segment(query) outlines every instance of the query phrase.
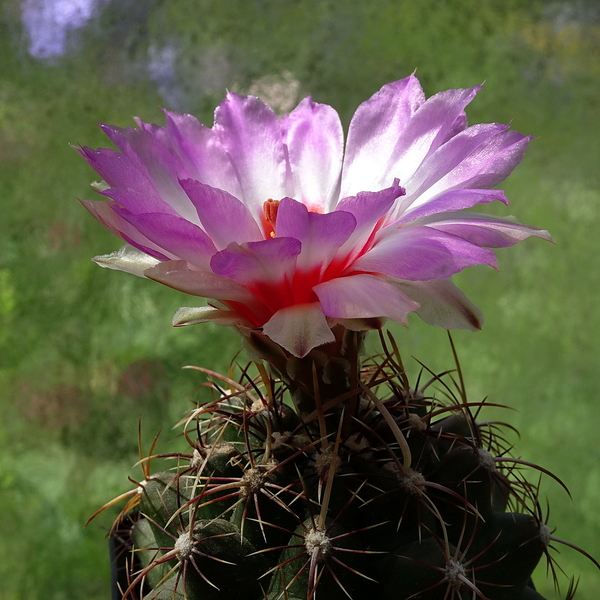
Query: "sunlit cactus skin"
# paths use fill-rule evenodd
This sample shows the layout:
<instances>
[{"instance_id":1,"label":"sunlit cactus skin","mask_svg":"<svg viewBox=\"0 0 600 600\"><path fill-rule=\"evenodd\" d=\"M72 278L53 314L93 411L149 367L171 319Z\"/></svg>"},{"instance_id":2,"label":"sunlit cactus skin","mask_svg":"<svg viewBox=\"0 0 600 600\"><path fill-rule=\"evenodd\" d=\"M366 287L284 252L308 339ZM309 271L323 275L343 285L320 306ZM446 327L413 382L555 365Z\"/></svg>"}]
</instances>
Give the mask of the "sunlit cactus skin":
<instances>
[{"instance_id":1,"label":"sunlit cactus skin","mask_svg":"<svg viewBox=\"0 0 600 600\"><path fill-rule=\"evenodd\" d=\"M527 463L510 457L504 423L480 421L479 413L484 403L467 400L460 370L436 376L424 370L415 386L409 385L396 345L382 335L383 353L359 364L360 336L348 331L334 354L310 355L299 364L297 359L271 360L269 372L261 363L252 378L245 369L237 380L211 373L209 383L215 399L199 406L182 422L188 453L151 454L143 463L144 479L132 493L119 521L126 515L136 523L128 529L132 553L122 553L130 568L126 584L119 587L120 597L135 600L336 600L340 599L423 600L541 600L531 581L532 572L544 555L554 575L556 566L549 552L553 537L541 514L537 485L528 482L523 471ZM159 462L163 471L151 472Z\"/></svg>"}]
</instances>

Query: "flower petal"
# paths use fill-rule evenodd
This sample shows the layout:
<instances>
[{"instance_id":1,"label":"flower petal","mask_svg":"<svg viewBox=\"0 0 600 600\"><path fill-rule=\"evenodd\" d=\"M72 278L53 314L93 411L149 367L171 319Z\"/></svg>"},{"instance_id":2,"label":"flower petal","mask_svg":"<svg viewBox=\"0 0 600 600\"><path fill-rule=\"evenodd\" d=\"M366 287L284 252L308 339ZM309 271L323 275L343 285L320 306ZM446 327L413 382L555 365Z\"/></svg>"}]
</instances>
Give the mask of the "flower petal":
<instances>
[{"instance_id":1,"label":"flower petal","mask_svg":"<svg viewBox=\"0 0 600 600\"><path fill-rule=\"evenodd\" d=\"M531 236L554 242L548 231L520 224L514 217L499 218L484 214L469 212L461 212L459 213L449 213L424 219L419 223L424 224L431 228L458 236L478 246L489 248L497 248L511 246Z\"/></svg>"},{"instance_id":2,"label":"flower petal","mask_svg":"<svg viewBox=\"0 0 600 600\"><path fill-rule=\"evenodd\" d=\"M287 195L285 187L286 173L286 164L280 124L273 110L261 100L251 96L244 97L233 93L228 93L226 98L215 111L215 123L213 129L218 135L223 148L230 158L238 179L240 192L239 198L248 207L255 218L261 214L263 203L269 199L280 199Z\"/></svg>"},{"instance_id":3,"label":"flower petal","mask_svg":"<svg viewBox=\"0 0 600 600\"><path fill-rule=\"evenodd\" d=\"M353 116L349 129L343 168L341 197L350 196L361 190L375 190L387 187L392 183L394 177L381 186L381 181L387 173L387 166L390 150L392 150L418 108L425 102L425 96L417 77L411 76L384 86L368 100L360 105Z\"/></svg>"},{"instance_id":4,"label":"flower petal","mask_svg":"<svg viewBox=\"0 0 600 600\"><path fill-rule=\"evenodd\" d=\"M309 303L290 306L277 311L263 327L264 334L295 356L301 358L307 355L312 348L335 341L335 337L328 324L327 320L318 303Z\"/></svg>"},{"instance_id":5,"label":"flower petal","mask_svg":"<svg viewBox=\"0 0 600 600\"><path fill-rule=\"evenodd\" d=\"M184 260L161 262L144 273L146 277L178 290L192 295L226 301L233 301L246 304L253 307L258 302L252 293L242 286L228 278L218 276L213 273L202 271L191 270Z\"/></svg>"},{"instance_id":6,"label":"flower petal","mask_svg":"<svg viewBox=\"0 0 600 600\"><path fill-rule=\"evenodd\" d=\"M339 210L329 213L321 214L308 211L305 205L290 198L284 198L280 203L278 208L275 233L279 237L288 237L296 239L302 243L302 249L297 262L297 269L302 270L309 270L321 265L326 267L339 249L350 236L356 227L356 220L351 213Z\"/></svg>"},{"instance_id":7,"label":"flower petal","mask_svg":"<svg viewBox=\"0 0 600 600\"><path fill-rule=\"evenodd\" d=\"M278 283L292 278L296 263L296 257L300 254L301 244L298 240L291 238L275 238L253 243L241 244L231 243L226 249L215 254L211 261L211 267L216 274L233 280L245 286L251 286L258 282Z\"/></svg>"},{"instance_id":8,"label":"flower petal","mask_svg":"<svg viewBox=\"0 0 600 600\"><path fill-rule=\"evenodd\" d=\"M456 124L467 125L463 110L473 99L482 86L477 86L472 88L448 90L437 94L428 99L418 108L410 122L397 141L395 150L390 156L387 166L388 176L383 181L396 177L400 178L401 182L408 182L426 158L441 146L458 133Z\"/></svg>"},{"instance_id":9,"label":"flower petal","mask_svg":"<svg viewBox=\"0 0 600 600\"><path fill-rule=\"evenodd\" d=\"M410 298L393 282L379 276L367 274L358 274L351 276L339 278L315 286L314 290L320 300L323 313L333 319L364 319L380 317L386 317L403 324L407 324L407 314L419 308L419 304Z\"/></svg>"},{"instance_id":10,"label":"flower petal","mask_svg":"<svg viewBox=\"0 0 600 600\"><path fill-rule=\"evenodd\" d=\"M409 223L419 220L419 225L428 221L426 220L420 221L419 219L440 213L448 213L462 209L470 208L478 204L486 203L498 200L506 204L508 203L505 194L502 190L460 189L446 192L434 199L413 209L413 206L399 219L395 220L391 213L389 218L390 222L397 226Z\"/></svg>"},{"instance_id":11,"label":"flower petal","mask_svg":"<svg viewBox=\"0 0 600 600\"><path fill-rule=\"evenodd\" d=\"M89 201L79 200L82 204L95 218L112 232L132 246L143 252L144 252L159 260L168 260L176 258L163 248L157 245L141 233L137 228L122 217L117 211L117 205L112 201Z\"/></svg>"},{"instance_id":12,"label":"flower petal","mask_svg":"<svg viewBox=\"0 0 600 600\"><path fill-rule=\"evenodd\" d=\"M356 189L379 189L389 186L396 177L403 183L409 180L427 156L438 148L457 132L457 123L462 127L466 122L463 109L474 97L480 87L452 90L439 93L424 101L421 88L415 76L384 87L370 99L358 108L352 120L350 127L342 181L342 196Z\"/></svg>"},{"instance_id":13,"label":"flower petal","mask_svg":"<svg viewBox=\"0 0 600 600\"><path fill-rule=\"evenodd\" d=\"M248 321L234 311L220 309L210 306L205 306L201 307L183 307L179 308L173 317L172 324L175 327L185 326L207 322L213 322L226 326L238 325L249 326Z\"/></svg>"},{"instance_id":14,"label":"flower petal","mask_svg":"<svg viewBox=\"0 0 600 600\"><path fill-rule=\"evenodd\" d=\"M188 175L176 154L168 147L162 143L160 137L144 129L128 128L120 128L103 125L102 129L132 162L142 174L146 175L161 200L170 206L181 216L194 223L198 224L198 218L192 203L179 185L179 178L186 178ZM163 210L159 212L168 212Z\"/></svg>"},{"instance_id":15,"label":"flower petal","mask_svg":"<svg viewBox=\"0 0 600 600\"><path fill-rule=\"evenodd\" d=\"M319 206L323 212L330 212L337 197L343 154L343 130L337 112L330 106L313 102L311 98L305 98L289 115L283 118L281 123L290 166L288 194L296 199L310 206Z\"/></svg>"},{"instance_id":16,"label":"flower petal","mask_svg":"<svg viewBox=\"0 0 600 600\"><path fill-rule=\"evenodd\" d=\"M191 178L211 186L225 191L237 198L241 197L241 187L234 166L222 143L219 132L205 126L190 114L179 114L165 110L166 126L172 146Z\"/></svg>"},{"instance_id":17,"label":"flower petal","mask_svg":"<svg viewBox=\"0 0 600 600\"><path fill-rule=\"evenodd\" d=\"M94 150L87 147L75 147L76 151L85 159L110 187L131 189L142 195L155 199L162 203L152 183L144 172L140 169L138 165L126 156L111 149L101 148Z\"/></svg>"},{"instance_id":18,"label":"flower petal","mask_svg":"<svg viewBox=\"0 0 600 600\"><path fill-rule=\"evenodd\" d=\"M159 247L163 249L170 255L186 261L197 268L208 270L211 257L215 254L216 248L209 236L198 226L180 217L167 214L153 213L134 215L129 214L128 211L116 209L119 214L139 232Z\"/></svg>"},{"instance_id":19,"label":"flower petal","mask_svg":"<svg viewBox=\"0 0 600 600\"><path fill-rule=\"evenodd\" d=\"M420 307L416 312L426 323L448 329L465 329L475 331L481 329L483 322L483 315L480 309L473 304L448 278L428 281L397 281L396 283L400 289L404 290L406 294L419 303Z\"/></svg>"},{"instance_id":20,"label":"flower petal","mask_svg":"<svg viewBox=\"0 0 600 600\"><path fill-rule=\"evenodd\" d=\"M398 214L424 205L447 191L466 188L490 188L502 182L512 171L521 160L531 138L515 131L505 131L506 125L487 124L472 127L454 137L425 160L410 180L403 182L408 192L398 205Z\"/></svg>"},{"instance_id":21,"label":"flower petal","mask_svg":"<svg viewBox=\"0 0 600 600\"><path fill-rule=\"evenodd\" d=\"M146 193L140 193L137 189L119 187L114 187L98 192L102 195L113 200L120 206L124 208L131 214L156 213L170 214L175 216L179 215L176 211L159 197L155 190L147 190ZM102 202L101 200L96 202Z\"/></svg>"},{"instance_id":22,"label":"flower petal","mask_svg":"<svg viewBox=\"0 0 600 600\"><path fill-rule=\"evenodd\" d=\"M424 280L446 278L469 266L484 264L496 267L496 260L493 251L481 248L459 237L424 226L413 226L392 231L383 237L366 253L354 262L352 270L379 273L406 280Z\"/></svg>"},{"instance_id":23,"label":"flower petal","mask_svg":"<svg viewBox=\"0 0 600 600\"><path fill-rule=\"evenodd\" d=\"M157 265L160 261L137 249L129 245L125 245L115 252L109 254L96 256L93 260L99 265L106 268L127 272L144 278L145 271Z\"/></svg>"},{"instance_id":24,"label":"flower petal","mask_svg":"<svg viewBox=\"0 0 600 600\"><path fill-rule=\"evenodd\" d=\"M341 248L339 255L348 254L353 259L362 251L364 246L376 229L377 224L388 212L398 197L404 195L404 189L395 182L393 186L376 192L360 192L356 196L345 198L339 203L336 211L345 211L353 215L356 220L356 227L351 235Z\"/></svg>"},{"instance_id":25,"label":"flower petal","mask_svg":"<svg viewBox=\"0 0 600 600\"><path fill-rule=\"evenodd\" d=\"M197 181L188 179L180 182L182 186L196 207L202 226L219 250L226 248L232 242L240 243L258 241L264 238L260 228L248 209L242 202L224 190L214 188Z\"/></svg>"}]
</instances>

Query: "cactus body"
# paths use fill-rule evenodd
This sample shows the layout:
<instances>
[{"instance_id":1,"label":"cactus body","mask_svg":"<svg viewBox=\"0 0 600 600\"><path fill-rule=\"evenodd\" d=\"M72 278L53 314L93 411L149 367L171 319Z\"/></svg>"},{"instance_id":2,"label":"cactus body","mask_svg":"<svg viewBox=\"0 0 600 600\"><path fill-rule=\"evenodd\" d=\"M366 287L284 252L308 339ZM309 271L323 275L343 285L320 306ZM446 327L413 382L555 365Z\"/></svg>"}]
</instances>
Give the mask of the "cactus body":
<instances>
[{"instance_id":1,"label":"cactus body","mask_svg":"<svg viewBox=\"0 0 600 600\"><path fill-rule=\"evenodd\" d=\"M247 374L227 389L213 380L220 397L192 411L184 426L190 452L165 455L174 460L164 471L148 474L137 492L139 518L132 535L137 562L121 594L146 600L301 600L322 599L439 600L477 598L484 600L533 600L541 598L531 582L531 575L541 558L548 555L550 536L539 508L537 487L525 479L519 462L508 458L502 423L480 423L475 417L483 403L469 403L451 375L435 377L419 391L410 388L398 356L387 351L358 370L321 356L265 377L266 371L251 381ZM444 391L438 399L432 391L436 386Z\"/></svg>"}]
</instances>

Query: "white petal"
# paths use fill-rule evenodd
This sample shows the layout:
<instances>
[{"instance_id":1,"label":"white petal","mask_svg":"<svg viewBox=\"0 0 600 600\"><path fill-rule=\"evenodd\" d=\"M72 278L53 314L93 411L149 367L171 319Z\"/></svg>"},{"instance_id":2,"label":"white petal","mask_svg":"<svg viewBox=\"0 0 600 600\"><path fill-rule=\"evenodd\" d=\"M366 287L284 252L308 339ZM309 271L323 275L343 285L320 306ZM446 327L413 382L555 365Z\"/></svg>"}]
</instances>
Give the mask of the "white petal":
<instances>
[{"instance_id":1,"label":"white petal","mask_svg":"<svg viewBox=\"0 0 600 600\"><path fill-rule=\"evenodd\" d=\"M233 311L220 309L209 306L201 307L182 307L178 309L173 318L172 325L175 327L191 325L206 322L215 322L221 325L248 325L247 321Z\"/></svg>"},{"instance_id":2,"label":"white petal","mask_svg":"<svg viewBox=\"0 0 600 600\"><path fill-rule=\"evenodd\" d=\"M137 249L129 245L125 245L117 251L109 254L97 256L93 258L94 262L103 267L126 272L143 277L146 270L156 266L160 261Z\"/></svg>"},{"instance_id":3,"label":"white petal","mask_svg":"<svg viewBox=\"0 0 600 600\"><path fill-rule=\"evenodd\" d=\"M335 337L328 324L327 320L320 307L320 303L312 303L291 306L278 310L263 327L263 333L295 356L301 358L307 355L312 348L335 341Z\"/></svg>"}]
</instances>

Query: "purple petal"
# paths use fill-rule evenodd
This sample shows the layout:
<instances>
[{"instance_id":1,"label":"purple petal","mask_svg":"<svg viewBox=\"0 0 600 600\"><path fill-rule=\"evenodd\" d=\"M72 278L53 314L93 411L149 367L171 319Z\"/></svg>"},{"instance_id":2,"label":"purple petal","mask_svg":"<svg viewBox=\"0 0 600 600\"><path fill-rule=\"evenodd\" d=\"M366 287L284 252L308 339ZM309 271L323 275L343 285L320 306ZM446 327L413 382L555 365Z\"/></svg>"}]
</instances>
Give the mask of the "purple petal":
<instances>
[{"instance_id":1,"label":"purple petal","mask_svg":"<svg viewBox=\"0 0 600 600\"><path fill-rule=\"evenodd\" d=\"M286 170L285 154L280 125L274 112L260 99L250 96L246 97L228 92L226 99L220 104L215 113L215 123L213 130L217 132L224 151L228 154L236 172L240 189L239 199L245 203L255 217L261 214L263 203L269 199L280 199L287 195L285 188Z\"/></svg>"},{"instance_id":2,"label":"purple petal","mask_svg":"<svg viewBox=\"0 0 600 600\"><path fill-rule=\"evenodd\" d=\"M152 213L136 215L132 215L123 210L117 210L120 215L143 235L159 247L164 249L171 255L183 260L200 269L210 270L210 260L217 250L211 240L201 228L180 217L157 213Z\"/></svg>"},{"instance_id":3,"label":"purple petal","mask_svg":"<svg viewBox=\"0 0 600 600\"><path fill-rule=\"evenodd\" d=\"M392 282L382 277L368 274L359 274L351 276L339 278L315 286L314 290L320 300L323 312L328 317L335 319L359 319L379 317L389 318L399 323L407 324L407 314L418 309L420 305L410 298Z\"/></svg>"},{"instance_id":4,"label":"purple petal","mask_svg":"<svg viewBox=\"0 0 600 600\"><path fill-rule=\"evenodd\" d=\"M310 98L306 98L287 116L282 119L281 125L287 150L290 169L289 178L289 195L310 206L317 206L326 212L332 209L337 197L343 152L343 132L340 120L336 111L328 105L314 103Z\"/></svg>"},{"instance_id":5,"label":"purple petal","mask_svg":"<svg viewBox=\"0 0 600 600\"><path fill-rule=\"evenodd\" d=\"M233 242L241 243L259 241L263 239L264 235L248 209L242 202L227 192L204 184L197 181L188 179L180 182L196 208L202 226L211 238L218 249L223 249Z\"/></svg>"},{"instance_id":6,"label":"purple petal","mask_svg":"<svg viewBox=\"0 0 600 600\"><path fill-rule=\"evenodd\" d=\"M512 217L499 218L484 214L468 212L464 212L453 215L441 215L437 217L433 216L428 219L422 219L421 224L462 238L478 246L489 248L497 248L511 246L531 236L537 237L549 241L553 241L548 231L520 224Z\"/></svg>"},{"instance_id":7,"label":"purple petal","mask_svg":"<svg viewBox=\"0 0 600 600\"><path fill-rule=\"evenodd\" d=\"M132 188L114 187L101 192L103 196L113 199L116 203L124 208L131 214L157 213L170 214L178 217L178 213L169 205L160 199L154 190L145 193L141 193L137 190Z\"/></svg>"},{"instance_id":8,"label":"purple petal","mask_svg":"<svg viewBox=\"0 0 600 600\"><path fill-rule=\"evenodd\" d=\"M412 206L399 220L394 220L392 215L390 215L390 220L395 226L399 226L419 220L419 224L423 224L419 219L423 219L423 223L428 222L424 218L432 215L436 215L440 213L447 213L467 208L480 204L498 200L506 204L508 203L504 192L500 190L459 189L444 193L433 200L428 202L413 209Z\"/></svg>"},{"instance_id":9,"label":"purple petal","mask_svg":"<svg viewBox=\"0 0 600 600\"><path fill-rule=\"evenodd\" d=\"M170 260L178 257L171 254L165 249L157 245L141 233L135 226L131 224L116 212L117 205L112 201L91 201L79 200L82 204L95 218L112 232L132 246L150 255L159 260Z\"/></svg>"},{"instance_id":10,"label":"purple petal","mask_svg":"<svg viewBox=\"0 0 600 600\"><path fill-rule=\"evenodd\" d=\"M349 129L344 162L341 197L349 196L364 190L374 190L390 186L391 180L379 186L389 158L388 154L395 146L398 139L406 128L416 111L425 102L425 96L417 78L412 75L401 80L385 85L368 100L360 105L353 116Z\"/></svg>"},{"instance_id":11,"label":"purple petal","mask_svg":"<svg viewBox=\"0 0 600 600\"><path fill-rule=\"evenodd\" d=\"M297 266L299 270L309 270L320 265L327 266L339 249L354 231L357 221L351 213L338 210L334 212L323 214L309 212L303 204L291 198L284 198L279 205L276 222L276 233L278 237L288 237L297 239L302 245L302 250L298 258Z\"/></svg>"},{"instance_id":12,"label":"purple petal","mask_svg":"<svg viewBox=\"0 0 600 600\"><path fill-rule=\"evenodd\" d=\"M354 262L352 270L384 274L396 278L413 281L446 278L469 266L484 264L496 267L496 260L493 251L481 248L461 238L423 226L413 226L392 231L382 238L366 253Z\"/></svg>"},{"instance_id":13,"label":"purple petal","mask_svg":"<svg viewBox=\"0 0 600 600\"><path fill-rule=\"evenodd\" d=\"M157 281L174 289L196 296L225 301L232 301L244 304L256 310L257 299L250 291L232 280L209 272L190 270L188 264L182 260L161 262L144 273L147 278Z\"/></svg>"},{"instance_id":14,"label":"purple petal","mask_svg":"<svg viewBox=\"0 0 600 600\"><path fill-rule=\"evenodd\" d=\"M483 314L448 278L428 281L396 281L397 285L409 296L420 304L420 308L416 312L426 323L449 329L465 329L475 331L481 329L483 322Z\"/></svg>"},{"instance_id":15,"label":"purple petal","mask_svg":"<svg viewBox=\"0 0 600 600\"><path fill-rule=\"evenodd\" d=\"M159 137L145 130L132 128L119 128L107 126L102 126L103 130L141 172L146 175L153 185L158 196L181 216L192 222L198 223L197 214L191 202L179 185L179 178L186 178L188 175L176 154L168 147L161 143Z\"/></svg>"},{"instance_id":16,"label":"purple petal","mask_svg":"<svg viewBox=\"0 0 600 600\"><path fill-rule=\"evenodd\" d=\"M227 248L215 254L211 261L211 267L216 274L234 280L241 284L249 287L257 283L279 283L292 279L296 264L296 260L301 250L301 244L298 240L291 238L275 238L253 243L241 244L231 243Z\"/></svg>"},{"instance_id":17,"label":"purple petal","mask_svg":"<svg viewBox=\"0 0 600 600\"><path fill-rule=\"evenodd\" d=\"M335 341L335 338L318 303L309 303L290 306L277 311L263 327L263 333L299 359L305 356L315 347Z\"/></svg>"},{"instance_id":18,"label":"purple petal","mask_svg":"<svg viewBox=\"0 0 600 600\"><path fill-rule=\"evenodd\" d=\"M229 156L224 148L218 132L203 125L194 117L188 114L179 114L165 110L166 126L172 146L191 178L211 186L228 192L237 198L241 197L240 183Z\"/></svg>"},{"instance_id":19,"label":"purple petal","mask_svg":"<svg viewBox=\"0 0 600 600\"><path fill-rule=\"evenodd\" d=\"M345 243L340 251L340 255L346 253L352 258L358 254L372 234L379 220L386 215L398 197L404 195L404 189L396 183L392 186L377 192L360 192L356 196L345 198L339 203L336 210L347 212L353 215L356 220L356 227L350 237Z\"/></svg>"},{"instance_id":20,"label":"purple petal","mask_svg":"<svg viewBox=\"0 0 600 600\"><path fill-rule=\"evenodd\" d=\"M147 195L151 197L157 196L156 190L146 174L133 162L127 157L120 153L110 149L102 148L95 150L85 147L76 148L76 150L106 182L111 188L128 188L133 189L142 195Z\"/></svg>"},{"instance_id":21,"label":"purple petal","mask_svg":"<svg viewBox=\"0 0 600 600\"><path fill-rule=\"evenodd\" d=\"M405 183L407 194L398 205L397 211L399 215L410 207L415 208L423 205L449 191L466 188L487 188L495 186L504 180L521 160L531 138L515 131L498 131L507 127L502 125L488 124L472 127L458 135L425 160L416 172L414 177Z\"/></svg>"},{"instance_id":22,"label":"purple petal","mask_svg":"<svg viewBox=\"0 0 600 600\"><path fill-rule=\"evenodd\" d=\"M449 140L451 136L457 134L456 127L457 121L466 124L464 109L473 99L481 86L471 88L451 90L438 93L427 100L417 111L396 145L396 153L390 157L388 165L389 178L395 174L402 182L408 182L426 158Z\"/></svg>"},{"instance_id":23,"label":"purple petal","mask_svg":"<svg viewBox=\"0 0 600 600\"><path fill-rule=\"evenodd\" d=\"M418 82L413 76L407 88L410 92L408 102L405 93L396 97L392 94L376 95L359 107L352 121L349 134L342 185L342 195L356 190L379 189L389 186L396 177L403 183L410 179L427 156L448 140L449 136L456 134L458 124L465 124L464 109L481 87L446 91L435 95L423 102ZM352 134L353 125L356 118L361 125L359 134ZM390 111L396 119L388 118ZM396 106L401 110L393 111Z\"/></svg>"}]
</instances>

